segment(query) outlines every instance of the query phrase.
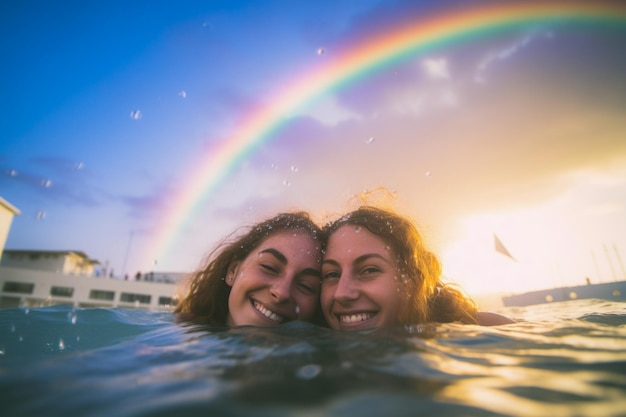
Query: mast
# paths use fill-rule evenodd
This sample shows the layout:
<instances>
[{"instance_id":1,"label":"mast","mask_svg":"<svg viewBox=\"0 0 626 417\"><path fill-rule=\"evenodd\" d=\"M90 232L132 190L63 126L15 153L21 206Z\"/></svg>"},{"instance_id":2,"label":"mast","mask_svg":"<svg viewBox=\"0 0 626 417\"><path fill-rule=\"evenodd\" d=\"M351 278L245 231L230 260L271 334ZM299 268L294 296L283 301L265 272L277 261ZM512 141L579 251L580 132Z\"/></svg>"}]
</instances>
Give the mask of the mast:
<instances>
[{"instance_id":1,"label":"mast","mask_svg":"<svg viewBox=\"0 0 626 417\"><path fill-rule=\"evenodd\" d=\"M598 278L599 282L603 282L602 277L597 260L597 259L593 250L591 250L591 253L595 269L598 276Z\"/></svg>"},{"instance_id":2,"label":"mast","mask_svg":"<svg viewBox=\"0 0 626 417\"><path fill-rule=\"evenodd\" d=\"M616 244L614 242L613 244L613 248L621 270L623 279L626 279L626 272L619 252Z\"/></svg>"},{"instance_id":3,"label":"mast","mask_svg":"<svg viewBox=\"0 0 626 417\"><path fill-rule=\"evenodd\" d=\"M123 264L122 272L122 276L126 276L127 274L126 268L129 255L131 248L132 241L134 232L131 229L127 248Z\"/></svg>"},{"instance_id":4,"label":"mast","mask_svg":"<svg viewBox=\"0 0 626 417\"><path fill-rule=\"evenodd\" d=\"M603 247L605 251L607 258L612 274L613 280L617 282L617 278L616 273L614 268L613 263L611 259L609 251L606 245L607 244L603 244Z\"/></svg>"}]
</instances>

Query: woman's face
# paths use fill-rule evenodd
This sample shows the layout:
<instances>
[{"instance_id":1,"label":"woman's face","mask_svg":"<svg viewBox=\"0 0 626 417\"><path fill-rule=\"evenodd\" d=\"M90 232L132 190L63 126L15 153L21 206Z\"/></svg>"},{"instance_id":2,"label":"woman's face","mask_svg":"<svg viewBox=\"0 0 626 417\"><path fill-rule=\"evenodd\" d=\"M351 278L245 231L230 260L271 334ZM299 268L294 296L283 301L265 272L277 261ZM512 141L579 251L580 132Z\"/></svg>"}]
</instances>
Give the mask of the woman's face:
<instances>
[{"instance_id":1,"label":"woman's face","mask_svg":"<svg viewBox=\"0 0 626 417\"><path fill-rule=\"evenodd\" d=\"M311 321L319 304L321 255L318 242L306 232L295 230L291 231L287 230L272 235L266 239L243 260L232 264L226 278L226 283L232 287L228 302L229 311L226 324L233 326L244 325L270 326L293 320Z\"/></svg>"},{"instance_id":2,"label":"woman's face","mask_svg":"<svg viewBox=\"0 0 626 417\"><path fill-rule=\"evenodd\" d=\"M331 329L358 330L397 325L401 308L406 299L401 292L401 288L397 278L398 273L391 251L382 239L360 226L346 225L340 227L330 236L322 265L322 279L321 304L324 315Z\"/></svg>"}]
</instances>

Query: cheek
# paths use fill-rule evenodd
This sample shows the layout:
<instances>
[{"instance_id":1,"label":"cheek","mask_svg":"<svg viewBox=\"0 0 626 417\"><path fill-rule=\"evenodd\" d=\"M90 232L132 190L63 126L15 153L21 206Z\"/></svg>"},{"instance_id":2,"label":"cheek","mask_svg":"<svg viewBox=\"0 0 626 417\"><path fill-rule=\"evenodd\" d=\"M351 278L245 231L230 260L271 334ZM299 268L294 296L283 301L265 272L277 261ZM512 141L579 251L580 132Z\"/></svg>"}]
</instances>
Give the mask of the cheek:
<instances>
[{"instance_id":1,"label":"cheek","mask_svg":"<svg viewBox=\"0 0 626 417\"><path fill-rule=\"evenodd\" d=\"M299 318L302 320L308 320L312 318L315 314L318 306L318 296L304 296L295 298L296 304L299 309Z\"/></svg>"},{"instance_id":2,"label":"cheek","mask_svg":"<svg viewBox=\"0 0 626 417\"><path fill-rule=\"evenodd\" d=\"M378 288L372 293L379 294L378 299L381 304L392 310L400 309L402 305L406 302L406 290L403 290L400 286L396 285L390 285L383 288Z\"/></svg>"},{"instance_id":3,"label":"cheek","mask_svg":"<svg viewBox=\"0 0 626 417\"><path fill-rule=\"evenodd\" d=\"M334 290L330 286L326 286L322 285L320 295L320 301L322 309L324 309L328 307L331 303L334 295Z\"/></svg>"}]
</instances>

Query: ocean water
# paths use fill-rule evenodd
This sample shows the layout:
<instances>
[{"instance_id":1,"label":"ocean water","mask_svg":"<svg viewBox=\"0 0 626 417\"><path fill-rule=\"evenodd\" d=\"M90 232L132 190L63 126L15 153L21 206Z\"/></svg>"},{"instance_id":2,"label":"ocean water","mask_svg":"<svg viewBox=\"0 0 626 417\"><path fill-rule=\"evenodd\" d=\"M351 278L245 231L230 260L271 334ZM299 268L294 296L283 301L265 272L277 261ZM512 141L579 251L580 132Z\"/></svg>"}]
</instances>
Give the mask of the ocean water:
<instances>
[{"instance_id":1,"label":"ocean water","mask_svg":"<svg viewBox=\"0 0 626 417\"><path fill-rule=\"evenodd\" d=\"M274 328L239 327L231 329L176 323L171 313L118 309L74 309L60 306L41 308L0 310L0 416L90 416L113 417L136 416L491 416L626 416L626 304L596 300L576 300L563 303L500 310L506 315L526 321L492 328L452 324L379 330L361 333L342 333L296 321Z\"/></svg>"}]
</instances>

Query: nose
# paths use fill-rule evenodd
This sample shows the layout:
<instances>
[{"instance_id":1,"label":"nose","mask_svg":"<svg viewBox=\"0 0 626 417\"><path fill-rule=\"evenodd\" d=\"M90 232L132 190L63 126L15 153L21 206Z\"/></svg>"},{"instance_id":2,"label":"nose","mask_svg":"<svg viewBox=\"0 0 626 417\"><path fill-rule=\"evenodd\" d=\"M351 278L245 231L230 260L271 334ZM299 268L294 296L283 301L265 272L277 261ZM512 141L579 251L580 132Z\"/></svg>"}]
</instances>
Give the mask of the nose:
<instances>
[{"instance_id":1,"label":"nose","mask_svg":"<svg viewBox=\"0 0 626 417\"><path fill-rule=\"evenodd\" d=\"M286 277L285 278L275 279L277 280L271 284L270 289L270 293L273 298L276 302L282 302L288 300L291 296L291 284L293 280Z\"/></svg>"},{"instance_id":2,"label":"nose","mask_svg":"<svg viewBox=\"0 0 626 417\"><path fill-rule=\"evenodd\" d=\"M359 292L357 287L353 279L352 280L350 276L347 275L340 277L340 278L335 289L334 297L336 301L343 302L347 302L355 300L359 297Z\"/></svg>"}]
</instances>

